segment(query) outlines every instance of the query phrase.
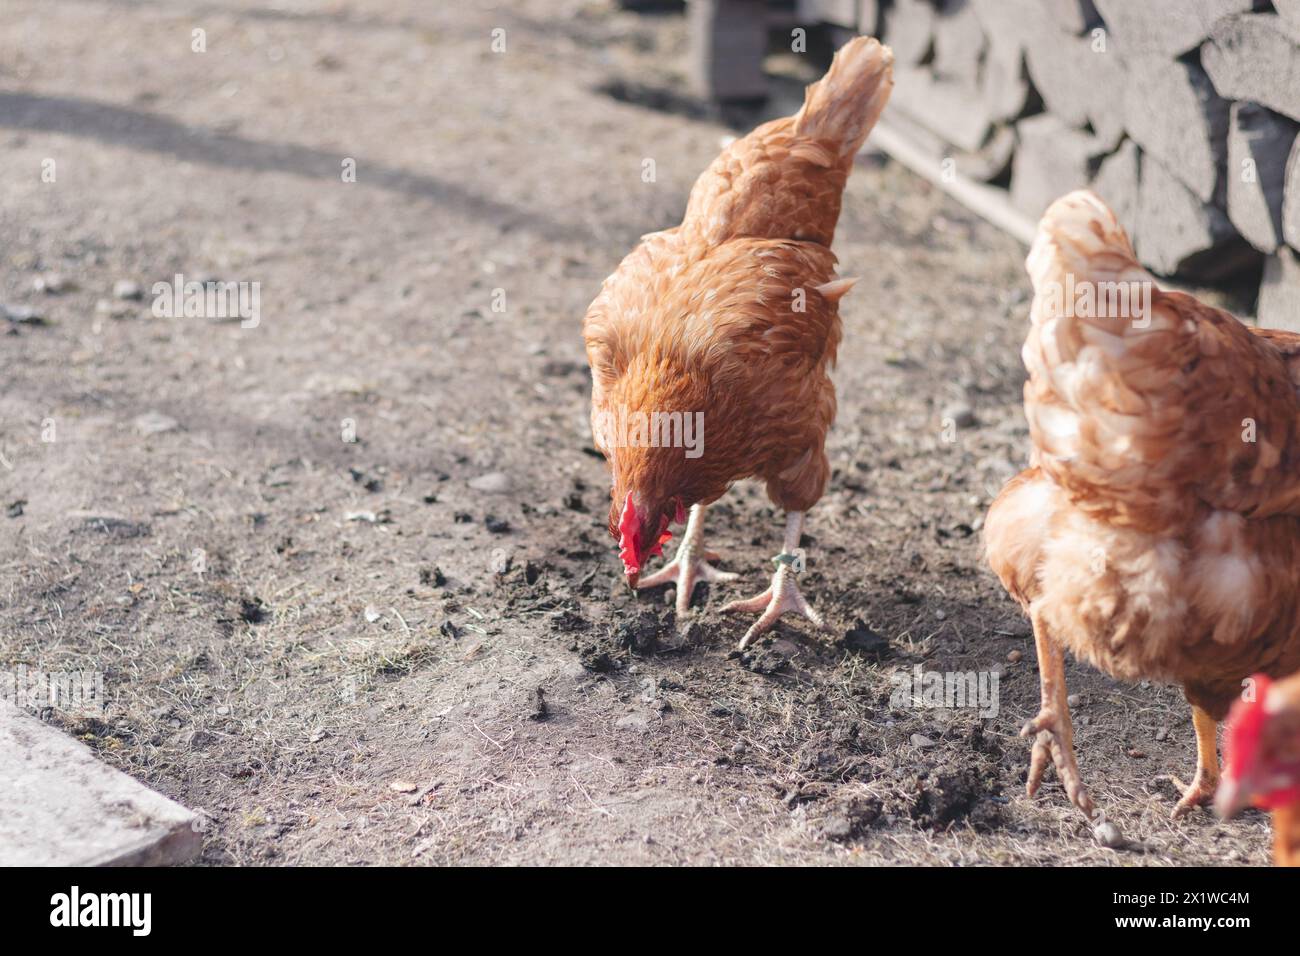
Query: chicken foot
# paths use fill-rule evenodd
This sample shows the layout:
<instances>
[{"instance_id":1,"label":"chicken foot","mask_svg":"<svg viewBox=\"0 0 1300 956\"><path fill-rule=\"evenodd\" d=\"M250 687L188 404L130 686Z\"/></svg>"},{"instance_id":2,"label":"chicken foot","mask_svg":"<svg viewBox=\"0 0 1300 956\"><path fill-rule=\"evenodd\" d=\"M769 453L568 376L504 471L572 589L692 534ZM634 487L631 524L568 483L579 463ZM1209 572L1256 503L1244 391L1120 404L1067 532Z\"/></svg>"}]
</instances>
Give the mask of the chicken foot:
<instances>
[{"instance_id":1,"label":"chicken foot","mask_svg":"<svg viewBox=\"0 0 1300 956\"><path fill-rule=\"evenodd\" d=\"M686 528L681 541L673 558L659 570L638 580L637 590L672 582L676 582L676 613L680 616L686 615L695 585L701 581L710 582L726 582L738 578L737 573L718 570L707 562L718 559L718 555L703 549L701 544L703 524L704 505L696 504L691 507Z\"/></svg>"},{"instance_id":2,"label":"chicken foot","mask_svg":"<svg viewBox=\"0 0 1300 956\"><path fill-rule=\"evenodd\" d=\"M1196 807L1212 801L1216 793L1220 777L1220 768L1217 749L1217 738L1218 722L1207 712L1193 704L1192 717L1197 740L1197 765L1195 775L1191 784L1185 784L1175 776L1173 783L1185 792L1172 813L1173 819L1178 819L1188 814Z\"/></svg>"},{"instance_id":3,"label":"chicken foot","mask_svg":"<svg viewBox=\"0 0 1300 956\"><path fill-rule=\"evenodd\" d=\"M1020 733L1022 737L1035 737L1026 787L1027 796L1033 797L1038 790L1049 760L1053 764L1071 802L1091 821L1094 814L1094 803L1083 782L1074 754L1072 721L1069 712L1064 670L1064 651L1051 640L1044 623L1034 614L1033 627L1040 672L1041 704L1039 713L1023 727Z\"/></svg>"},{"instance_id":4,"label":"chicken foot","mask_svg":"<svg viewBox=\"0 0 1300 956\"><path fill-rule=\"evenodd\" d=\"M782 614L793 611L803 614L818 628L824 627L822 618L807 602L799 590L795 576L801 570L798 547L802 532L804 512L788 512L783 549L773 560L777 567L770 586L761 594L753 598L733 601L720 608L724 612L761 612L760 616L747 631L738 645L740 649L746 648L753 639L770 628Z\"/></svg>"}]
</instances>

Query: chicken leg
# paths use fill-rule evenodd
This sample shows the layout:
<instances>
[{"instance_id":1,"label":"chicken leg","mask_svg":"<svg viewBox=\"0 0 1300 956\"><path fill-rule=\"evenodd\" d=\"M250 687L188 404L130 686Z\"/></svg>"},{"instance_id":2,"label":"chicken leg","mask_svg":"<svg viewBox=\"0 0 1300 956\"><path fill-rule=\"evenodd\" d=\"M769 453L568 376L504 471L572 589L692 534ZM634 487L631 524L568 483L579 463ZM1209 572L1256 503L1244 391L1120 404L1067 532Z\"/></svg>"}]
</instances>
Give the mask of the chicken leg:
<instances>
[{"instance_id":1,"label":"chicken leg","mask_svg":"<svg viewBox=\"0 0 1300 956\"><path fill-rule=\"evenodd\" d=\"M743 611L750 612L761 612L760 616L741 639L738 647L744 650L755 637L769 629L781 615L789 611L795 611L804 615L818 628L824 627L822 618L807 602L799 590L795 576L802 569L798 547L802 532L804 513L793 511L788 513L783 549L773 560L777 567L769 588L755 598L733 601L722 607L723 612Z\"/></svg>"},{"instance_id":2,"label":"chicken leg","mask_svg":"<svg viewBox=\"0 0 1300 956\"><path fill-rule=\"evenodd\" d=\"M1026 785L1027 794L1032 798L1039 788L1049 759L1053 764L1071 802L1091 821L1094 813L1094 803L1083 782L1074 754L1072 721L1069 712L1064 670L1064 655L1062 649L1051 639L1043 622L1036 613L1033 617L1033 627L1040 673L1041 705L1039 713L1022 728L1021 737L1035 737L1031 755L1031 763Z\"/></svg>"},{"instance_id":3,"label":"chicken leg","mask_svg":"<svg viewBox=\"0 0 1300 956\"><path fill-rule=\"evenodd\" d=\"M1217 735L1218 723L1208 712L1193 704L1192 717L1197 740L1197 765L1194 778L1190 786L1174 777L1174 783L1185 792L1172 813L1173 819L1179 819L1198 806L1212 801L1216 793L1220 777L1220 768L1217 749Z\"/></svg>"},{"instance_id":4,"label":"chicken leg","mask_svg":"<svg viewBox=\"0 0 1300 956\"><path fill-rule=\"evenodd\" d=\"M732 581L738 577L737 573L718 570L709 564L708 560L717 560L717 555L702 549L701 545L704 505L696 504L691 507L685 532L673 558L659 570L639 580L637 584L638 590L671 582L676 582L676 613L680 616L686 615L694 587L699 581L714 582Z\"/></svg>"}]
</instances>

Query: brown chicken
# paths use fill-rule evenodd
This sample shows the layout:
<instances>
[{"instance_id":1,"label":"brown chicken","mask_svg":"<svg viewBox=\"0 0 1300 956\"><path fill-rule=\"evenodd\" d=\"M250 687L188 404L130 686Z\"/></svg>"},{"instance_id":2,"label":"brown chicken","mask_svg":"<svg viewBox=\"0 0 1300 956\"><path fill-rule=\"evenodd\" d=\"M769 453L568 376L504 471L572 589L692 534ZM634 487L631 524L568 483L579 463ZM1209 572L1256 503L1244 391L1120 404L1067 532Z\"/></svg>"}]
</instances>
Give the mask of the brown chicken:
<instances>
[{"instance_id":1,"label":"brown chicken","mask_svg":"<svg viewBox=\"0 0 1300 956\"><path fill-rule=\"evenodd\" d=\"M626 579L633 588L676 582L678 612L685 614L695 583L736 578L713 567L701 541L704 509L738 479L764 479L770 499L788 513L785 538L770 589L752 600L731 602L723 610L761 613L740 643L742 647L791 609L821 623L798 589L794 576L803 566L799 545L804 514L822 495L830 471L823 444L837 407L829 370L842 333L837 303L856 280L837 278L831 245L844 187L856 154L883 109L892 87L892 54L874 39L857 37L838 52L825 78L808 88L799 113L763 125L725 149L696 182L681 226L646 236L606 281L586 315L584 333L593 380L592 423L595 442L610 463L613 489L608 531L619 541ZM674 559L653 575L640 574L670 536L669 525L686 517L690 518Z\"/></svg>"},{"instance_id":2,"label":"brown chicken","mask_svg":"<svg viewBox=\"0 0 1300 956\"><path fill-rule=\"evenodd\" d=\"M1279 677L1300 668L1300 335L1253 329L1183 293L1161 291L1136 261L1131 245L1110 211L1094 194L1078 191L1057 201L1046 212L1026 264L1035 289L1029 334L1022 353L1029 375L1023 396L1033 444L1030 467L1005 485L986 518L984 537L990 565L1032 621L1040 669L1042 708L1021 734L1034 737L1027 790L1035 794L1050 758L1073 803L1091 817L1093 807L1075 761L1063 668L1064 649L1119 679L1179 682L1191 706L1198 751L1197 773L1173 812L1177 817L1213 797L1219 777L1215 732L1247 677L1258 670Z\"/></svg>"},{"instance_id":3,"label":"brown chicken","mask_svg":"<svg viewBox=\"0 0 1300 956\"><path fill-rule=\"evenodd\" d=\"M1250 695L1243 694L1230 712L1224 742L1225 764L1223 777L1215 804L1217 811L1227 819L1252 804L1272 811L1274 832L1274 863L1279 866L1300 867L1300 674L1274 683L1261 673L1249 683Z\"/></svg>"}]
</instances>

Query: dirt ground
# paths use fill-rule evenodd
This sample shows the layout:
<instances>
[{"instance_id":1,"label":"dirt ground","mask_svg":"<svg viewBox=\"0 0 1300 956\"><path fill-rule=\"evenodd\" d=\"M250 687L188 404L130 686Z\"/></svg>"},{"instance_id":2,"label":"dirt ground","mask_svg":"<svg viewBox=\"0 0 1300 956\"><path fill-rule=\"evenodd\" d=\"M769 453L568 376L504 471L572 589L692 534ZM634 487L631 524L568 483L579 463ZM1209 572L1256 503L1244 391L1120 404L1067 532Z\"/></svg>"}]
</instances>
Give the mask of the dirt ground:
<instances>
[{"instance_id":1,"label":"dirt ground","mask_svg":"<svg viewBox=\"0 0 1300 956\"><path fill-rule=\"evenodd\" d=\"M45 320L0 325L0 669L99 670L110 702L102 720L45 712L113 764L206 816L205 863L856 864L1264 864L1268 821L1256 812L1227 825L1205 810L1174 824L1172 775L1191 775L1195 738L1177 688L1121 685L1071 664L1080 765L1100 804L1133 845L1103 849L1052 779L1034 801L1022 793L1029 750L1016 731L1036 710L1038 681L1030 630L980 559L978 527L992 495L1026 457L1019 351L1028 316L1022 248L893 162L865 159L853 175L836 243L843 274L863 277L845 303L831 487L809 518L804 589L828 620L823 634L790 617L750 655L731 653L748 621L719 615L721 602L763 588L782 522L757 485L741 484L710 513L711 543L744 580L699 592L690 625L678 631L662 591L630 595L604 526L609 486L587 426L589 384L578 326L601 280L642 233L678 222L690 185L732 130L685 95L686 30L682 17L623 14L603 0L430 4L407 0L278 3L8 0L0 46L1 303ZM261 324L153 317L150 286L175 275L261 283ZM1000 711L891 705L891 674L925 670L998 672ZM964 403L975 418L946 443L941 419ZM143 301L114 295L122 279L142 285ZM50 273L66 278L59 295L34 286ZM642 182L642 159L656 160L657 181ZM491 51L493 29L505 29L506 52Z\"/></svg>"}]
</instances>

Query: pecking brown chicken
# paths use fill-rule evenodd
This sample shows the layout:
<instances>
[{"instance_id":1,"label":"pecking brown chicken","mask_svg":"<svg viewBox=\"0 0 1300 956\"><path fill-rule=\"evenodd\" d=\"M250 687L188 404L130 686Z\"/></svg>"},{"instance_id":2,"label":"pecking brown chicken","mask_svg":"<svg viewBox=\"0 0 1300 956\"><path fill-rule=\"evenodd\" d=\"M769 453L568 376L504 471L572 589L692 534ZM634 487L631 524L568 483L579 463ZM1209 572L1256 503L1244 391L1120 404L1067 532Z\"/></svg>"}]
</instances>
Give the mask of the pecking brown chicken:
<instances>
[{"instance_id":1,"label":"pecking brown chicken","mask_svg":"<svg viewBox=\"0 0 1300 956\"><path fill-rule=\"evenodd\" d=\"M1261 673L1248 684L1251 693L1240 698L1230 711L1224 745L1226 767L1214 807L1223 817L1230 818L1252 804L1272 811L1274 832L1274 861L1277 866L1300 867L1300 674L1274 683Z\"/></svg>"},{"instance_id":2,"label":"pecking brown chicken","mask_svg":"<svg viewBox=\"0 0 1300 956\"><path fill-rule=\"evenodd\" d=\"M858 37L840 49L825 77L809 87L799 113L764 124L726 148L694 185L681 226L647 235L606 281L585 317L584 334L593 381L592 424L596 443L613 472L609 531L618 541L626 578L633 588L676 582L678 612L685 614L695 583L736 578L713 567L701 541L704 509L740 478L764 479L770 499L788 513L785 537L770 589L754 599L729 603L723 610L761 612L740 643L742 648L786 611L799 611L820 626L820 617L804 600L793 577L802 567L800 543L804 513L822 496L830 469L823 445L837 405L829 374L842 332L837 303L856 280L837 277L830 247L852 161L879 116L892 90L892 53L874 39ZM661 554L671 523L682 521L690 509L686 530L674 559L653 575L641 576L649 557Z\"/></svg>"},{"instance_id":3,"label":"pecking brown chicken","mask_svg":"<svg viewBox=\"0 0 1300 956\"><path fill-rule=\"evenodd\" d=\"M1219 780L1216 729L1252 672L1283 676L1300 667L1300 335L1254 329L1186 294L1160 291L1135 259L1129 240L1109 209L1091 192L1073 192L1046 211L1026 264L1035 290L1023 358L1029 374L1023 398L1033 445L1029 468L1005 485L986 518L984 537L989 563L1032 621L1040 669L1042 708L1021 733L1034 737L1027 790L1035 794L1050 758L1072 802L1091 817L1093 804L1076 765L1063 668L1064 650L1119 679L1180 682L1192 709L1198 757L1196 774L1173 812L1177 817L1212 798Z\"/></svg>"}]
</instances>

